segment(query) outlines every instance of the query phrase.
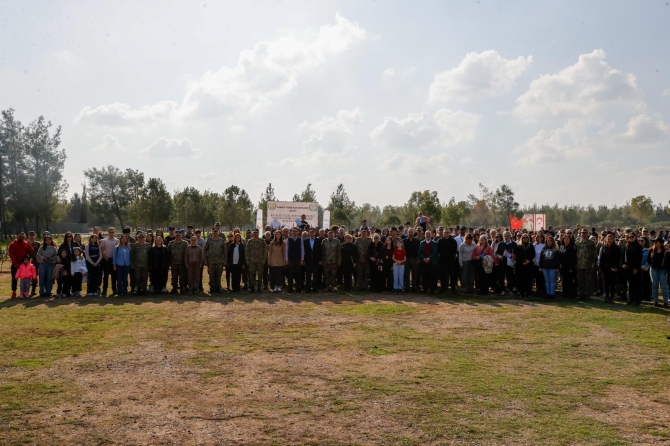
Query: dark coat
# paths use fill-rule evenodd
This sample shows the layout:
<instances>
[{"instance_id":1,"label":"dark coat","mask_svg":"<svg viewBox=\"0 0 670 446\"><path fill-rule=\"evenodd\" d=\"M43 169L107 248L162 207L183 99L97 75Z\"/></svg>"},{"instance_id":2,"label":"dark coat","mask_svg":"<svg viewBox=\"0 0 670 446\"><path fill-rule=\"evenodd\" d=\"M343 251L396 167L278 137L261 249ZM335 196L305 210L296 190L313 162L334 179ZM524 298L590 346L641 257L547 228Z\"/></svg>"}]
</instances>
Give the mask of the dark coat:
<instances>
[{"instance_id":1,"label":"dark coat","mask_svg":"<svg viewBox=\"0 0 670 446\"><path fill-rule=\"evenodd\" d=\"M608 256L606 253L606 246L601 247L598 257L598 265L602 268L606 265L610 268L619 268L620 266L621 251L618 245L617 246L614 242L610 248L611 251Z\"/></svg>"},{"instance_id":2,"label":"dark coat","mask_svg":"<svg viewBox=\"0 0 670 446\"><path fill-rule=\"evenodd\" d=\"M166 246L159 247L154 246L149 249L148 260L148 265L149 269L167 269L170 264L170 254Z\"/></svg>"},{"instance_id":3,"label":"dark coat","mask_svg":"<svg viewBox=\"0 0 670 446\"><path fill-rule=\"evenodd\" d=\"M240 243L239 246L239 259L238 264L243 266L246 265L245 246ZM228 248L228 253L227 258L228 256L227 265L233 266L233 256L235 244L231 242Z\"/></svg>"},{"instance_id":4,"label":"dark coat","mask_svg":"<svg viewBox=\"0 0 670 446\"><path fill-rule=\"evenodd\" d=\"M341 265L351 265L357 262L358 258L358 247L351 242L349 243L343 243L341 246Z\"/></svg>"},{"instance_id":5,"label":"dark coat","mask_svg":"<svg viewBox=\"0 0 670 446\"><path fill-rule=\"evenodd\" d=\"M438 248L439 262L443 264L457 263L458 247L457 242L451 237L448 238L441 238L437 243Z\"/></svg>"},{"instance_id":6,"label":"dark coat","mask_svg":"<svg viewBox=\"0 0 670 446\"><path fill-rule=\"evenodd\" d=\"M621 266L628 265L628 269L630 270L634 269L639 270L641 269L642 257L642 246L636 241L631 243L624 247L621 251L620 262Z\"/></svg>"},{"instance_id":7,"label":"dark coat","mask_svg":"<svg viewBox=\"0 0 670 446\"><path fill-rule=\"evenodd\" d=\"M303 241L304 247L304 260L306 265L311 265L318 264L318 262L322 260L322 241L319 237L315 237L314 244L314 250L310 246L310 239L308 238Z\"/></svg>"}]
</instances>

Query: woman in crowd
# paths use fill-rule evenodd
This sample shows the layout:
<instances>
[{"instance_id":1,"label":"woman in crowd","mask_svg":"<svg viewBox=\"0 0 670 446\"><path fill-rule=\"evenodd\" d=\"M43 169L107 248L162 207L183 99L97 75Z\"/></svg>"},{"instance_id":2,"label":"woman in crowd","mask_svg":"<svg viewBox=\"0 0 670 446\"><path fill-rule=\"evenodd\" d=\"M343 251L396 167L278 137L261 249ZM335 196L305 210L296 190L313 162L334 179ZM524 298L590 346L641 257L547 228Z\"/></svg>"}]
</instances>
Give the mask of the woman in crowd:
<instances>
[{"instance_id":1,"label":"woman in crowd","mask_svg":"<svg viewBox=\"0 0 670 446\"><path fill-rule=\"evenodd\" d=\"M81 245L74 242L73 235L69 230L64 236L64 242L58 247L59 252L66 251L68 255L70 261L74 260L74 248Z\"/></svg>"},{"instance_id":2,"label":"woman in crowd","mask_svg":"<svg viewBox=\"0 0 670 446\"><path fill-rule=\"evenodd\" d=\"M469 233L465 236L464 242L459 246L459 262L461 269L461 276L462 291L468 294L474 293L474 286L475 266L472 260L472 255L476 247L473 240L473 234Z\"/></svg>"},{"instance_id":3,"label":"woman in crowd","mask_svg":"<svg viewBox=\"0 0 670 446\"><path fill-rule=\"evenodd\" d=\"M493 260L494 258L494 263L493 270L491 278L493 291L497 294L501 293L504 288L504 266L501 261L497 253L500 246L503 240L503 235L499 233L496 233L491 246L494 253Z\"/></svg>"},{"instance_id":4,"label":"woman in crowd","mask_svg":"<svg viewBox=\"0 0 670 446\"><path fill-rule=\"evenodd\" d=\"M658 291L659 285L662 293L664 308L668 308L669 304L668 281L670 277L666 278L670 269L670 252L665 252L664 240L659 237L654 240L653 246L649 253L649 262L651 282L651 289L654 306L659 306Z\"/></svg>"},{"instance_id":5,"label":"woman in crowd","mask_svg":"<svg viewBox=\"0 0 670 446\"><path fill-rule=\"evenodd\" d=\"M231 291L231 270L227 265L225 269L226 278L227 290ZM229 231L227 235L227 240L229 247L232 245L234 238L235 233L233 231Z\"/></svg>"},{"instance_id":6,"label":"woman in crowd","mask_svg":"<svg viewBox=\"0 0 670 446\"><path fill-rule=\"evenodd\" d=\"M644 236L639 238L639 242L642 248L641 269L642 269L641 284L641 290L640 301L651 301L651 276L649 262L649 257L651 245L648 237Z\"/></svg>"},{"instance_id":7,"label":"woman in crowd","mask_svg":"<svg viewBox=\"0 0 670 446\"><path fill-rule=\"evenodd\" d=\"M344 237L344 242L341 247L341 267L343 278L344 291L350 291L352 287L352 277L354 269L356 266L356 262L358 258L357 246L352 243L353 236L347 233Z\"/></svg>"},{"instance_id":8,"label":"woman in crowd","mask_svg":"<svg viewBox=\"0 0 670 446\"><path fill-rule=\"evenodd\" d=\"M549 235L546 239L545 244L540 254L539 266L539 270L544 276L545 291L548 298L553 299L557 288L557 276L560 269L560 261L558 247L553 236Z\"/></svg>"},{"instance_id":9,"label":"woman in crowd","mask_svg":"<svg viewBox=\"0 0 670 446\"><path fill-rule=\"evenodd\" d=\"M72 280L71 279L71 259L66 249L64 249L59 251L58 264L55 268L54 275L57 281L57 289L56 298L62 298L68 297L70 296Z\"/></svg>"},{"instance_id":10,"label":"woman in crowd","mask_svg":"<svg viewBox=\"0 0 670 446\"><path fill-rule=\"evenodd\" d=\"M155 239L155 245L149 249L148 261L150 278L153 289L155 295L161 294L167 283L169 266L170 264L168 248L164 246L162 236L157 235Z\"/></svg>"},{"instance_id":11,"label":"woman in crowd","mask_svg":"<svg viewBox=\"0 0 670 446\"><path fill-rule=\"evenodd\" d=\"M75 233L73 236L73 242L75 245L76 246L82 247L83 246L82 237L80 233Z\"/></svg>"},{"instance_id":12,"label":"woman in crowd","mask_svg":"<svg viewBox=\"0 0 670 446\"><path fill-rule=\"evenodd\" d=\"M101 263L103 258L98 241L97 235L93 234L89 236L89 242L85 247L85 256L88 274L87 287L87 296L96 296L99 291L101 281L102 271Z\"/></svg>"},{"instance_id":13,"label":"woman in crowd","mask_svg":"<svg viewBox=\"0 0 670 446\"><path fill-rule=\"evenodd\" d=\"M617 282L617 276L619 272L621 254L620 251L619 246L614 243L614 237L611 233L605 236L604 244L599 252L598 261L598 266L603 282L603 289L606 303L613 303L615 295Z\"/></svg>"},{"instance_id":14,"label":"woman in crowd","mask_svg":"<svg viewBox=\"0 0 670 446\"><path fill-rule=\"evenodd\" d=\"M393 291L393 253L394 249L393 245L393 241L391 237L387 235L381 251L382 269L382 294L391 294Z\"/></svg>"},{"instance_id":15,"label":"woman in crowd","mask_svg":"<svg viewBox=\"0 0 670 446\"><path fill-rule=\"evenodd\" d=\"M535 254L534 246L530 242L530 238L529 234L525 233L521 237L521 243L517 247L514 252L516 264L516 278L518 291L522 297L531 297L533 280L535 268L533 261Z\"/></svg>"},{"instance_id":16,"label":"woman in crowd","mask_svg":"<svg viewBox=\"0 0 670 446\"><path fill-rule=\"evenodd\" d=\"M621 267L624 272L623 277L624 287L627 280L629 288L628 292L629 298L627 305L639 305L641 302L641 279L642 273L641 269L642 255L642 248L640 244L637 240L637 236L633 233L629 233L627 237L626 244L621 253Z\"/></svg>"},{"instance_id":17,"label":"woman in crowd","mask_svg":"<svg viewBox=\"0 0 670 446\"><path fill-rule=\"evenodd\" d=\"M538 233L534 235L534 241L533 245L535 253L533 260L533 274L535 283L538 296L543 296L546 294L545 277L543 273L539 269L540 257L543 250L545 246L545 237L543 233Z\"/></svg>"},{"instance_id":18,"label":"woman in crowd","mask_svg":"<svg viewBox=\"0 0 670 446\"><path fill-rule=\"evenodd\" d=\"M372 292L384 292L383 283L383 268L382 251L385 245L381 242L381 238L380 234L375 233L372 243L369 244L368 249L368 257L370 261L370 287Z\"/></svg>"},{"instance_id":19,"label":"woman in crowd","mask_svg":"<svg viewBox=\"0 0 670 446\"><path fill-rule=\"evenodd\" d=\"M51 297L52 293L54 265L56 265L58 257L58 251L50 235L45 235L42 244L37 253L36 258L39 265L39 277L40 297Z\"/></svg>"},{"instance_id":20,"label":"woman in crowd","mask_svg":"<svg viewBox=\"0 0 670 446\"><path fill-rule=\"evenodd\" d=\"M476 268L476 272L478 291L480 295L488 295L489 289L490 279L492 276L492 269L488 272L485 263L488 261L492 263L494 254L494 252L491 246L489 246L487 235L480 235L479 240L472 253L472 261ZM486 259L487 255L491 259Z\"/></svg>"},{"instance_id":21,"label":"woman in crowd","mask_svg":"<svg viewBox=\"0 0 670 446\"><path fill-rule=\"evenodd\" d=\"M576 279L576 252L570 235L567 234L562 237L562 242L559 248L560 268L562 283L562 293L564 298L575 298L577 289L575 281Z\"/></svg>"},{"instance_id":22,"label":"woman in crowd","mask_svg":"<svg viewBox=\"0 0 670 446\"><path fill-rule=\"evenodd\" d=\"M127 295L128 282L128 278L130 270L131 261L130 260L130 251L129 238L127 234L124 234L120 237L118 245L114 247L113 256L113 267L117 277L117 292L119 296L123 296Z\"/></svg>"},{"instance_id":23,"label":"woman in crowd","mask_svg":"<svg viewBox=\"0 0 670 446\"><path fill-rule=\"evenodd\" d=\"M147 231L146 238L146 243L150 245L148 246L154 246L155 242L155 238L153 232L151 231Z\"/></svg>"},{"instance_id":24,"label":"woman in crowd","mask_svg":"<svg viewBox=\"0 0 670 446\"><path fill-rule=\"evenodd\" d=\"M270 272L270 284L272 288L272 292L280 292L284 283L285 257L285 244L282 232L278 230L274 232L274 240L269 244L268 255L268 264Z\"/></svg>"}]
</instances>

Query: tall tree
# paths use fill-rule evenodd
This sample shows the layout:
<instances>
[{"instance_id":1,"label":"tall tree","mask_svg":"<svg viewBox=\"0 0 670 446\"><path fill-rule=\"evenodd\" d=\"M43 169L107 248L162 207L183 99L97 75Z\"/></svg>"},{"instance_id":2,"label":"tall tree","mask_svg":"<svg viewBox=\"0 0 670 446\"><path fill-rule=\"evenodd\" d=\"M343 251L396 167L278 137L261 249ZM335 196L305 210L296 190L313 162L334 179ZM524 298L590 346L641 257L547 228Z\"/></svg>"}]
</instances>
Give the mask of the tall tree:
<instances>
[{"instance_id":1,"label":"tall tree","mask_svg":"<svg viewBox=\"0 0 670 446\"><path fill-rule=\"evenodd\" d=\"M181 191L177 192L174 197L175 218L177 223L183 226L190 224L194 224L202 219L202 210L201 199L202 197L200 191L192 187L186 187Z\"/></svg>"},{"instance_id":2,"label":"tall tree","mask_svg":"<svg viewBox=\"0 0 670 446\"><path fill-rule=\"evenodd\" d=\"M162 180L158 178L150 178L147 183L138 193L138 198L133 201L128 210L129 217L135 225L146 226L153 228L162 227L168 223L172 214L173 208L173 201L171 196Z\"/></svg>"},{"instance_id":3,"label":"tall tree","mask_svg":"<svg viewBox=\"0 0 670 446\"><path fill-rule=\"evenodd\" d=\"M224 190L220 204L219 214L222 215L221 220L222 226L231 229L237 226L242 227L252 222L253 204L245 190L233 185Z\"/></svg>"},{"instance_id":4,"label":"tall tree","mask_svg":"<svg viewBox=\"0 0 670 446\"><path fill-rule=\"evenodd\" d=\"M93 213L106 217L113 216L118 220L121 227L124 227L124 219L127 214L127 208L133 198L135 191L129 187L128 171L123 172L118 168L112 165L109 165L100 169L94 168L85 171L84 174L88 181L88 191L90 195L90 208Z\"/></svg>"},{"instance_id":5,"label":"tall tree","mask_svg":"<svg viewBox=\"0 0 670 446\"><path fill-rule=\"evenodd\" d=\"M637 219L640 226L644 220L646 220L654 214L654 210L653 201L648 197L642 195L632 198L630 204L630 214L632 217Z\"/></svg>"},{"instance_id":6,"label":"tall tree","mask_svg":"<svg viewBox=\"0 0 670 446\"><path fill-rule=\"evenodd\" d=\"M425 190L421 192L417 191L413 192L405 205L407 213L407 218L410 222L414 223L419 211L430 218L433 224L437 225L441 220L442 208L436 191L431 191Z\"/></svg>"},{"instance_id":7,"label":"tall tree","mask_svg":"<svg viewBox=\"0 0 670 446\"><path fill-rule=\"evenodd\" d=\"M82 184L83 187L81 201L81 210L79 216L79 223L87 223L88 221L88 197L86 189L86 184Z\"/></svg>"},{"instance_id":8,"label":"tall tree","mask_svg":"<svg viewBox=\"0 0 670 446\"><path fill-rule=\"evenodd\" d=\"M315 191L311 187L311 182L306 187L306 189L299 194L294 194L292 201L297 202L317 202Z\"/></svg>"},{"instance_id":9,"label":"tall tree","mask_svg":"<svg viewBox=\"0 0 670 446\"><path fill-rule=\"evenodd\" d=\"M350 200L344 188L343 184L339 184L335 192L330 197L330 202L327 208L331 213L331 223L336 224L341 224L349 226L351 224L353 217L356 213L356 207L354 202Z\"/></svg>"},{"instance_id":10,"label":"tall tree","mask_svg":"<svg viewBox=\"0 0 670 446\"><path fill-rule=\"evenodd\" d=\"M463 210L461 206L457 203L454 197L451 197L447 204L443 208L441 221L446 225L451 226L457 225L461 222L463 215Z\"/></svg>"},{"instance_id":11,"label":"tall tree","mask_svg":"<svg viewBox=\"0 0 670 446\"><path fill-rule=\"evenodd\" d=\"M515 200L515 195L511 188L504 184L497 189L495 193L497 206L503 212L506 217L507 224L511 226L511 217L516 214L519 208L519 204Z\"/></svg>"}]
</instances>

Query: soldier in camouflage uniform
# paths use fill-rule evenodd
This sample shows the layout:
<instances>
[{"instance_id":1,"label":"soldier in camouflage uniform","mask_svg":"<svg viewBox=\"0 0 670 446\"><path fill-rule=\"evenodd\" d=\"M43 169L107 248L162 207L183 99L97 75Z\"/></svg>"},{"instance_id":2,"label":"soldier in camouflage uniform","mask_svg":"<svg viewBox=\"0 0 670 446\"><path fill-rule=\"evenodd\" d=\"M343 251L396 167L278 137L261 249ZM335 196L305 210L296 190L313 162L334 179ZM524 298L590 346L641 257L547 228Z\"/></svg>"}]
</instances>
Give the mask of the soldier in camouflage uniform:
<instances>
[{"instance_id":1,"label":"soldier in camouflage uniform","mask_svg":"<svg viewBox=\"0 0 670 446\"><path fill-rule=\"evenodd\" d=\"M334 238L334 231L329 230L327 239L323 240L322 245L322 260L324 271L326 287L326 291L332 291L335 284L338 268L341 264L341 245L340 241Z\"/></svg>"},{"instance_id":2,"label":"soldier in camouflage uniform","mask_svg":"<svg viewBox=\"0 0 670 446\"><path fill-rule=\"evenodd\" d=\"M267 246L264 240L260 239L258 229L254 229L252 238L247 241L246 246L246 259L248 268L250 293L257 292L261 293L261 287L263 280L263 270L265 262L267 259Z\"/></svg>"},{"instance_id":3,"label":"soldier in camouflage uniform","mask_svg":"<svg viewBox=\"0 0 670 446\"><path fill-rule=\"evenodd\" d=\"M369 237L366 229L362 229L360 232L360 237L356 239L354 244L356 245L359 259L357 263L357 284L360 291L369 289L370 273L370 262L368 256L368 250L369 246L372 241Z\"/></svg>"},{"instance_id":4,"label":"soldier in camouflage uniform","mask_svg":"<svg viewBox=\"0 0 670 446\"><path fill-rule=\"evenodd\" d=\"M222 293L221 281L224 267L227 256L227 244L225 239L219 237L219 230L215 227L212 232L212 237L207 240L204 247L205 261L208 271L210 293Z\"/></svg>"},{"instance_id":5,"label":"soldier in camouflage uniform","mask_svg":"<svg viewBox=\"0 0 670 446\"><path fill-rule=\"evenodd\" d=\"M175 240L171 241L168 246L168 250L170 254L171 272L171 283L172 287L171 294L177 294L178 292L185 293L187 289L187 271L185 263L185 251L188 245L188 243L182 239L183 235L181 232L175 232Z\"/></svg>"},{"instance_id":6,"label":"soldier in camouflage uniform","mask_svg":"<svg viewBox=\"0 0 670 446\"><path fill-rule=\"evenodd\" d=\"M137 242L130 247L131 269L133 270L134 282L137 294L142 295L147 295L148 263L149 249L152 247L144 240L146 239L145 234L141 233L137 235Z\"/></svg>"},{"instance_id":7,"label":"soldier in camouflage uniform","mask_svg":"<svg viewBox=\"0 0 670 446\"><path fill-rule=\"evenodd\" d=\"M588 233L588 229L581 229L581 239L575 246L577 262L578 298L587 299L590 295L592 291L592 272L595 267L597 259L597 252L595 243L589 239Z\"/></svg>"}]
</instances>

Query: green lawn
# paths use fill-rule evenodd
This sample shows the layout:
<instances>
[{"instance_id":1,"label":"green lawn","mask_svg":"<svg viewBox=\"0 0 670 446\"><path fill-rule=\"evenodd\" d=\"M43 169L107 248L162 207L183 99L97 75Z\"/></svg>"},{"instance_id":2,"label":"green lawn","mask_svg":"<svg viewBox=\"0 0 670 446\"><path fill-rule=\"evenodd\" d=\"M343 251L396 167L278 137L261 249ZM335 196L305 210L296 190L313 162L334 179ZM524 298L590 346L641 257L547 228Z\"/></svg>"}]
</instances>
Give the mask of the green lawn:
<instances>
[{"instance_id":1,"label":"green lawn","mask_svg":"<svg viewBox=\"0 0 670 446\"><path fill-rule=\"evenodd\" d=\"M670 395L667 384L670 373L670 329L666 310L568 301L550 302L476 298L435 299L422 296L348 295L342 293L276 296L269 294L155 299L116 298L0 301L0 444L285 444L379 444L578 445L670 444ZM1 275L0 291L8 295L8 275Z\"/></svg>"}]
</instances>

